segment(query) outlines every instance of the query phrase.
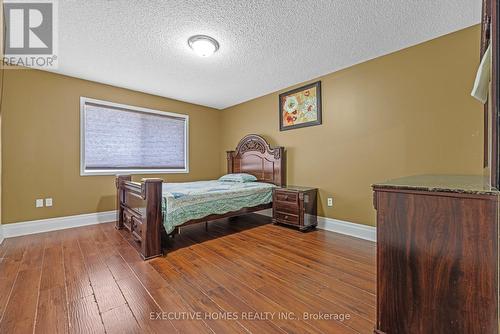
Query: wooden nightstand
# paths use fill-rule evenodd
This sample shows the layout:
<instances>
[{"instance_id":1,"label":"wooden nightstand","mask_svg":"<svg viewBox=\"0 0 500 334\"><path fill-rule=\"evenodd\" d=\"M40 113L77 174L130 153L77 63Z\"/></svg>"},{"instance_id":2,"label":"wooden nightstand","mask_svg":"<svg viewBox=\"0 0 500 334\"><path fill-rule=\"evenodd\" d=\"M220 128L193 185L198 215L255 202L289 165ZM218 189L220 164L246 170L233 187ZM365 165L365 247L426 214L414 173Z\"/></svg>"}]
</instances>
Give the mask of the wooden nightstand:
<instances>
[{"instance_id":1,"label":"wooden nightstand","mask_svg":"<svg viewBox=\"0 0 500 334\"><path fill-rule=\"evenodd\" d=\"M273 190L273 223L278 224L285 224L298 227L302 231L315 228L317 225L317 188L313 188L296 186L284 186Z\"/></svg>"}]
</instances>

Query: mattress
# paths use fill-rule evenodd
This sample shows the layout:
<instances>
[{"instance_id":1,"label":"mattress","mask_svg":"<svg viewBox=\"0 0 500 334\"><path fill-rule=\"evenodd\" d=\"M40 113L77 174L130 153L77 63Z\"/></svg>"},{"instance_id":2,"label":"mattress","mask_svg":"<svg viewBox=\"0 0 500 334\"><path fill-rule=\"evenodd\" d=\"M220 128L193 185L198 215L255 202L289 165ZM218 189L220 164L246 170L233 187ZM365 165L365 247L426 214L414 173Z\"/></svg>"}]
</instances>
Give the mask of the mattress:
<instances>
[{"instance_id":1,"label":"mattress","mask_svg":"<svg viewBox=\"0 0 500 334\"><path fill-rule=\"evenodd\" d=\"M272 184L260 182L225 182L214 180L212 181L205 181L178 183L164 183L162 191L162 204L163 224L167 233L171 233L177 225L179 226L190 220L202 218L212 214L224 214L230 212L239 210L246 207L251 207L272 202L272 189L277 186Z\"/></svg>"}]
</instances>

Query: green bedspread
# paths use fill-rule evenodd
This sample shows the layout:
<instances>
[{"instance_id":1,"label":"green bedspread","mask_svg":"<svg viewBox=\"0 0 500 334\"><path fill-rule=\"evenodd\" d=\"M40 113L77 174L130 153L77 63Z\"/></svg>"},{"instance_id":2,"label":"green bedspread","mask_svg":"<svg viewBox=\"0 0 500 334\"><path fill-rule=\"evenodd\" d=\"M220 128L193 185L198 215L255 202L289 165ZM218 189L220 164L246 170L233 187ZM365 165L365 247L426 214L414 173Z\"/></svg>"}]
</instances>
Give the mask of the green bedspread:
<instances>
[{"instance_id":1,"label":"green bedspread","mask_svg":"<svg viewBox=\"0 0 500 334\"><path fill-rule=\"evenodd\" d=\"M224 214L228 212L239 210L246 207L251 207L272 202L272 190L276 185L259 182L244 182L199 181L197 182L173 183L167 183L163 184L163 199L162 203L163 223L167 233L171 233L175 227L181 225L187 221L194 219L198 219L213 214Z\"/></svg>"}]
</instances>

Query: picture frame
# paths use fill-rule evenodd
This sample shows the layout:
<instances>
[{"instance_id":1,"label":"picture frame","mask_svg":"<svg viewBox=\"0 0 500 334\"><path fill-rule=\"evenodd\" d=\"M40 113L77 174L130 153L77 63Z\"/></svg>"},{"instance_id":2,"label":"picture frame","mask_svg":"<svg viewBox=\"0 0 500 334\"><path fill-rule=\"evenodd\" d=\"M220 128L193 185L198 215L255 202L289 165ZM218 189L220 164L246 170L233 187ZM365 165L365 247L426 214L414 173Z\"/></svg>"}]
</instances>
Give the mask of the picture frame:
<instances>
[{"instance_id":1,"label":"picture frame","mask_svg":"<svg viewBox=\"0 0 500 334\"><path fill-rule=\"evenodd\" d=\"M322 125L322 111L321 88L321 80L289 91L279 94L279 121L280 131L283 131L300 128L318 125Z\"/></svg>"}]
</instances>

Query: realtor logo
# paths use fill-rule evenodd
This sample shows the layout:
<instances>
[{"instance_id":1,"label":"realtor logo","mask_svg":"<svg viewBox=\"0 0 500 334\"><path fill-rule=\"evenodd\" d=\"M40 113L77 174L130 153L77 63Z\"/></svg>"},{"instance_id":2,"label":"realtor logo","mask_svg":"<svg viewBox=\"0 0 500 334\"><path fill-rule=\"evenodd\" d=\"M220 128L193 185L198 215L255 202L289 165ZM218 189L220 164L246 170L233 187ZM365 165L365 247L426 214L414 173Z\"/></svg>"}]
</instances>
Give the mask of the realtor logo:
<instances>
[{"instance_id":1,"label":"realtor logo","mask_svg":"<svg viewBox=\"0 0 500 334\"><path fill-rule=\"evenodd\" d=\"M5 42L5 54L52 54L52 42L53 28L52 24L53 14L53 3L6 3L4 7L7 30Z\"/></svg>"},{"instance_id":2,"label":"realtor logo","mask_svg":"<svg viewBox=\"0 0 500 334\"><path fill-rule=\"evenodd\" d=\"M55 68L57 57L55 54L57 37L56 32L56 4L52 1L40 1L34 0L30 1L8 0L3 5L5 21L5 33L4 48L5 56L3 60L3 65L14 65L39 68Z\"/></svg>"}]
</instances>

